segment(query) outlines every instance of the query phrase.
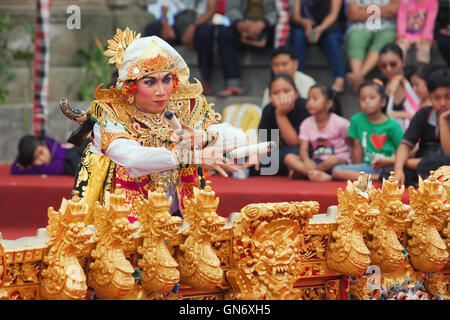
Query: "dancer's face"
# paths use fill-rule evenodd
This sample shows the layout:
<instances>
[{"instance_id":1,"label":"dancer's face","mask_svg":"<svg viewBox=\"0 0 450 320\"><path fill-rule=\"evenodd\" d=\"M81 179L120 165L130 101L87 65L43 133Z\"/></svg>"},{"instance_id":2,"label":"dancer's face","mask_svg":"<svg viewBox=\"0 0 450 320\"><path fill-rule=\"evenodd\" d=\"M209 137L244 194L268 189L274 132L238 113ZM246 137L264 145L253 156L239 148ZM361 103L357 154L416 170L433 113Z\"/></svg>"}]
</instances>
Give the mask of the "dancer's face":
<instances>
[{"instance_id":1,"label":"dancer's face","mask_svg":"<svg viewBox=\"0 0 450 320\"><path fill-rule=\"evenodd\" d=\"M139 110L149 113L162 113L166 108L167 103L171 96L173 89L173 78L171 73L167 72L157 72L148 75L136 82L137 88L134 98L134 103Z\"/></svg>"}]
</instances>

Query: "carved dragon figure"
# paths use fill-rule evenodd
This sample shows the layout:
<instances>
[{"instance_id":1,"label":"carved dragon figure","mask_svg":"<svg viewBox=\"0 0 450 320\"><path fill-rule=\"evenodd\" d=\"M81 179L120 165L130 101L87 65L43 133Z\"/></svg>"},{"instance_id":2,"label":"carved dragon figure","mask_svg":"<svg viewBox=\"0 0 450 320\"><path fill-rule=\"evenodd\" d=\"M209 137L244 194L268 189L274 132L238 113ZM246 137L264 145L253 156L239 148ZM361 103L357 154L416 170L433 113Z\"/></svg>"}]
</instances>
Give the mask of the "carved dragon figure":
<instances>
[{"instance_id":1,"label":"carved dragon figure","mask_svg":"<svg viewBox=\"0 0 450 320\"><path fill-rule=\"evenodd\" d=\"M419 187L417 190L412 187L408 188L410 196L410 205L414 212L411 218L413 222L411 226L407 231L408 235L411 237L408 241L410 258L412 264L416 270L427 272L435 272L439 271L444 267L448 260L449 255L446 244L439 234L439 230L442 230L444 223L447 219L448 208L443 203L444 190L441 184L434 175L434 172L430 172L429 178L424 181L419 177Z\"/></svg>"},{"instance_id":2,"label":"carved dragon figure","mask_svg":"<svg viewBox=\"0 0 450 320\"><path fill-rule=\"evenodd\" d=\"M439 168L438 168L435 173L434 175L442 184L445 190L446 209L450 206L450 166L443 166ZM443 232L443 236L446 237L446 241L447 249L450 256L450 214L448 214L447 217L447 224L446 228L444 228ZM450 269L450 258L448 262L447 261L447 265Z\"/></svg>"},{"instance_id":3,"label":"carved dragon figure","mask_svg":"<svg viewBox=\"0 0 450 320\"><path fill-rule=\"evenodd\" d=\"M185 212L184 219L189 224L189 228L182 233L188 237L183 244L179 246L182 253L179 257L181 279L181 283L199 289L211 289L219 285L223 278L223 271L221 267L219 259L211 247L211 240L223 227L225 223L225 219L217 215L216 211L219 202L219 198L215 198L215 193L212 189L208 180L204 190L194 189L194 198L190 199L184 198Z\"/></svg>"},{"instance_id":4,"label":"carved dragon figure","mask_svg":"<svg viewBox=\"0 0 450 320\"><path fill-rule=\"evenodd\" d=\"M380 267L382 273L391 273L397 271L403 266L408 263L407 253L399 241L396 232L406 220L411 207L402 203L402 198L404 191L404 186L398 189L398 183L394 177L394 172L392 172L388 180L383 179L382 189L374 189L370 194L372 202L372 206L380 211L380 215L376 219L373 229L368 231L369 239L371 235L372 240L368 241L367 245L371 253L370 258L372 264Z\"/></svg>"},{"instance_id":5,"label":"carved dragon figure","mask_svg":"<svg viewBox=\"0 0 450 320\"><path fill-rule=\"evenodd\" d=\"M141 269L141 281L142 287L151 292L164 292L172 289L176 283L180 281L180 275L177 269L178 265L166 246L165 240L171 239L177 233L182 221L180 217L171 216L169 210L171 205L172 199L166 200L166 194L163 189L160 183L155 192L149 192L148 199L139 203L139 221L142 225L142 229L140 234L143 238L143 242L142 246L138 248L138 253L142 255L142 259L138 263Z\"/></svg>"},{"instance_id":6,"label":"carved dragon figure","mask_svg":"<svg viewBox=\"0 0 450 320\"><path fill-rule=\"evenodd\" d=\"M234 291L234 296L238 299L272 299L291 299L301 299L302 295L301 291L293 288L296 281L299 277L300 272L301 256L300 252L301 238L312 215L318 213L319 207L318 202L273 203L251 204L241 209L241 213L234 222L232 244L233 242L233 268L227 272L226 276Z\"/></svg>"},{"instance_id":7,"label":"carved dragon figure","mask_svg":"<svg viewBox=\"0 0 450 320\"><path fill-rule=\"evenodd\" d=\"M119 299L123 298L132 291L136 289L135 281L133 277L134 269L131 264L126 258L124 252L124 247L134 239L134 235L138 228L135 224L131 224L127 218L131 205L125 203L125 195L121 193L119 185L113 194L106 192L105 205L103 206L96 202L94 212L94 218L96 230L95 240L97 244L95 249L91 251L91 255L94 260L90 265L89 278L89 285L94 289L96 296L102 299Z\"/></svg>"},{"instance_id":8,"label":"carved dragon figure","mask_svg":"<svg viewBox=\"0 0 450 320\"><path fill-rule=\"evenodd\" d=\"M332 237L334 241L330 242L327 258L327 264L329 268L346 275L353 276L362 276L371 263L370 256L370 252L365 243L363 238L364 228L368 229L372 227L376 218L379 214L379 211L369 205L369 192L372 187L370 178L362 172L357 181L353 182L348 181L345 192L340 187L337 192L338 196L338 210L340 214L336 219L337 226L337 230L332 232Z\"/></svg>"},{"instance_id":9,"label":"carved dragon figure","mask_svg":"<svg viewBox=\"0 0 450 320\"><path fill-rule=\"evenodd\" d=\"M43 299L56 300L76 300L83 299L86 295L87 290L86 277L77 257L87 249L88 243L93 233L88 230L83 222L85 216L87 212L87 207L80 200L76 191L70 201L63 198L59 211L55 211L51 206L48 210L49 223L47 229L50 235L50 239L46 242L49 248L48 255L43 259L47 266L42 272L41 277L40 294Z\"/></svg>"}]
</instances>

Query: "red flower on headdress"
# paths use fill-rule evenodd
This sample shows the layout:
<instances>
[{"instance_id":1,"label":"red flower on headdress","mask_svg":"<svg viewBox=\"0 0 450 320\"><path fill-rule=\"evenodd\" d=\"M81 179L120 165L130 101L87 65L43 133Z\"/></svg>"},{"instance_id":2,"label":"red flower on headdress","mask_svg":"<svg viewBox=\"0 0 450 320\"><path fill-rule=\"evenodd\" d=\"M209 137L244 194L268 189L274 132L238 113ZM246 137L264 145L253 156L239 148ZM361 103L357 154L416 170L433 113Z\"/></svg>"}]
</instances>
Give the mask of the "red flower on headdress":
<instances>
[{"instance_id":1,"label":"red flower on headdress","mask_svg":"<svg viewBox=\"0 0 450 320\"><path fill-rule=\"evenodd\" d=\"M126 81L122 87L122 94L125 101L129 101L129 97L134 96L137 90L137 86L134 81Z\"/></svg>"},{"instance_id":2,"label":"red flower on headdress","mask_svg":"<svg viewBox=\"0 0 450 320\"><path fill-rule=\"evenodd\" d=\"M178 87L179 83L179 79L177 75L176 74L172 74L173 88L174 89L176 89Z\"/></svg>"}]
</instances>

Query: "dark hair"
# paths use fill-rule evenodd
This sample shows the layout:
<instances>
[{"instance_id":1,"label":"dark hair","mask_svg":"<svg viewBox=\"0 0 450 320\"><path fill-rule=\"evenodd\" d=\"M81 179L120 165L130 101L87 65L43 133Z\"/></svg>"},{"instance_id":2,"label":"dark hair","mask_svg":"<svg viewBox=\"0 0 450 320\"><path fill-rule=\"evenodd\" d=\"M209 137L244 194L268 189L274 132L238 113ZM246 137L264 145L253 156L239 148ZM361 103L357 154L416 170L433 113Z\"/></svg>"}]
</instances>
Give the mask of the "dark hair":
<instances>
[{"instance_id":1,"label":"dark hair","mask_svg":"<svg viewBox=\"0 0 450 320\"><path fill-rule=\"evenodd\" d=\"M390 43L386 45L379 51L379 55L385 54L391 52L399 56L402 61L404 60L404 55L402 49L395 43Z\"/></svg>"},{"instance_id":2,"label":"dark hair","mask_svg":"<svg viewBox=\"0 0 450 320\"><path fill-rule=\"evenodd\" d=\"M20 165L24 166L28 166L32 164L33 163L34 153L37 147L42 144L44 143L42 138L31 135L26 135L21 138L18 145L18 156L17 161Z\"/></svg>"},{"instance_id":3,"label":"dark hair","mask_svg":"<svg viewBox=\"0 0 450 320\"><path fill-rule=\"evenodd\" d=\"M422 79L426 81L431 73L435 70L433 66L431 64L419 63L409 75L408 79L411 80L411 78L414 74L415 75L421 79Z\"/></svg>"},{"instance_id":4,"label":"dark hair","mask_svg":"<svg viewBox=\"0 0 450 320\"><path fill-rule=\"evenodd\" d=\"M332 108L330 108L329 112L333 112L341 116L342 116L342 108L336 92L332 90L330 86L321 83L317 83L312 86L311 86L309 90L316 88L320 89L323 95L325 96L326 100L332 100L333 104Z\"/></svg>"},{"instance_id":5,"label":"dark hair","mask_svg":"<svg viewBox=\"0 0 450 320\"><path fill-rule=\"evenodd\" d=\"M440 69L433 72L428 76L427 81L427 86L428 90L430 93L436 90L437 88L442 87L450 87L450 70L448 69Z\"/></svg>"},{"instance_id":6,"label":"dark hair","mask_svg":"<svg viewBox=\"0 0 450 320\"><path fill-rule=\"evenodd\" d=\"M275 57L282 54L286 54L290 56L292 60L298 60L297 54L295 50L291 47L286 45L285 46L281 46L273 49L270 54L270 60L271 60Z\"/></svg>"},{"instance_id":7,"label":"dark hair","mask_svg":"<svg viewBox=\"0 0 450 320\"><path fill-rule=\"evenodd\" d=\"M295 82L291 76L289 74L285 73L279 73L279 74L272 76L272 77L269 84L269 90L271 93L271 87L273 83L274 82L279 79L281 78L289 82L294 88L297 93L298 93L298 90L296 86Z\"/></svg>"},{"instance_id":8,"label":"dark hair","mask_svg":"<svg viewBox=\"0 0 450 320\"><path fill-rule=\"evenodd\" d=\"M364 87L371 86L376 88L382 99L387 99L387 94L386 94L384 86L382 84L381 80L377 79L370 79L372 80L368 80L361 84L358 89L358 96L359 96L361 91Z\"/></svg>"}]
</instances>

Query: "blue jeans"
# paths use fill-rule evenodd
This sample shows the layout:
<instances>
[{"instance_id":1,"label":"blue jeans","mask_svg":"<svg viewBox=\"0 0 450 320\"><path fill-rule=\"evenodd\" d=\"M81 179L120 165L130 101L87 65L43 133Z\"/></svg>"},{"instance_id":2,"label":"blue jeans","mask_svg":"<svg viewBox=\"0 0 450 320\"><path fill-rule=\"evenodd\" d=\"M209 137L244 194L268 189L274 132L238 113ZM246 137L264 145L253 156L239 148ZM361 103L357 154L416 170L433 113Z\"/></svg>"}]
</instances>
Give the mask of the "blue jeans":
<instances>
[{"instance_id":1,"label":"blue jeans","mask_svg":"<svg viewBox=\"0 0 450 320\"><path fill-rule=\"evenodd\" d=\"M359 172L364 172L367 174L379 174L381 171L381 169L376 170L372 168L370 164L365 163L361 163L359 164L337 165L332 169L332 173L333 172L337 170L351 170Z\"/></svg>"},{"instance_id":2,"label":"blue jeans","mask_svg":"<svg viewBox=\"0 0 450 320\"><path fill-rule=\"evenodd\" d=\"M342 48L343 37L341 33L337 32L332 33L326 33L322 35L318 43L324 51L330 63L334 79L335 78L340 77L345 78L345 57ZM296 50L299 62L298 70L303 72L306 59L306 53L307 49L310 44L306 36L303 28L299 27L293 27L291 30L291 39L293 48Z\"/></svg>"}]
</instances>

